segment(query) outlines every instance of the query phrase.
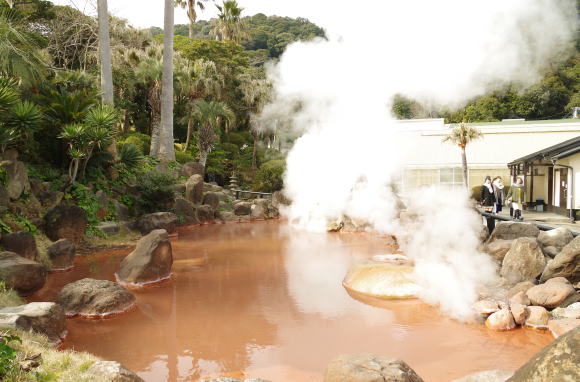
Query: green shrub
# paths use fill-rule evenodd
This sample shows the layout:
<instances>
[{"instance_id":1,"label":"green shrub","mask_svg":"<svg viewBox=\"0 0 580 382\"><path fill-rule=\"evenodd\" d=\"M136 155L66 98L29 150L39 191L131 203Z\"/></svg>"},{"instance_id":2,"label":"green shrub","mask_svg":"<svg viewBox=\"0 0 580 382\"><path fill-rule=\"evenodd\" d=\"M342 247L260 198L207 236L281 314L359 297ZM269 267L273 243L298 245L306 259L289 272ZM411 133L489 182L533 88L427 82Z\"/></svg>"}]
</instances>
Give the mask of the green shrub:
<instances>
[{"instance_id":1,"label":"green shrub","mask_svg":"<svg viewBox=\"0 0 580 382\"><path fill-rule=\"evenodd\" d=\"M264 163L257 172L255 178L254 189L261 192L272 192L281 190L283 187L283 177L285 169L285 161L281 160L273 160Z\"/></svg>"},{"instance_id":2,"label":"green shrub","mask_svg":"<svg viewBox=\"0 0 580 382\"><path fill-rule=\"evenodd\" d=\"M64 198L75 203L79 207L84 210L87 218L88 226L87 231L92 234L100 234L100 231L95 228L99 222L98 214L100 207L99 201L94 193L85 185L75 182L66 189Z\"/></svg>"},{"instance_id":3,"label":"green shrub","mask_svg":"<svg viewBox=\"0 0 580 382\"><path fill-rule=\"evenodd\" d=\"M10 346L10 342L17 342L22 343L21 339L17 336L7 333L3 333L0 337L0 378L4 379L7 375L15 371L19 370L19 366L17 360L17 350Z\"/></svg>"},{"instance_id":4,"label":"green shrub","mask_svg":"<svg viewBox=\"0 0 580 382\"><path fill-rule=\"evenodd\" d=\"M194 159L193 157L190 153L181 151L175 151L176 161L177 162L183 164L185 163L194 161Z\"/></svg>"},{"instance_id":5,"label":"green shrub","mask_svg":"<svg viewBox=\"0 0 580 382\"><path fill-rule=\"evenodd\" d=\"M166 210L171 207L174 201L174 189L173 187L176 179L172 175L165 173L154 171L143 173L139 180L138 189L140 196L139 204L141 210L147 213Z\"/></svg>"},{"instance_id":6,"label":"green shrub","mask_svg":"<svg viewBox=\"0 0 580 382\"><path fill-rule=\"evenodd\" d=\"M0 185L5 186L7 183L7 172L5 168L0 168Z\"/></svg>"},{"instance_id":7,"label":"green shrub","mask_svg":"<svg viewBox=\"0 0 580 382\"><path fill-rule=\"evenodd\" d=\"M118 141L118 143L124 145L131 144L137 147L143 154L148 155L151 143L151 138L149 135L138 133L130 133L124 137L121 137Z\"/></svg>"}]
</instances>

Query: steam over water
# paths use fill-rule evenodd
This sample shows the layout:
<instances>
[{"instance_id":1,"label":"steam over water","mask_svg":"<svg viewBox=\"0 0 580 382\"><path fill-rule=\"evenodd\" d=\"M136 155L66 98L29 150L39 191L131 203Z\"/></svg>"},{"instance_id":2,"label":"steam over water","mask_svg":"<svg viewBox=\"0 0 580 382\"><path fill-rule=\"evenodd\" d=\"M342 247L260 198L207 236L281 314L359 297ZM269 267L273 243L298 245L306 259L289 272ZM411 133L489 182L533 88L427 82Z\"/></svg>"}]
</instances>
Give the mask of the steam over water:
<instances>
[{"instance_id":1,"label":"steam over water","mask_svg":"<svg viewBox=\"0 0 580 382\"><path fill-rule=\"evenodd\" d=\"M404 250L417 262L416 273L424 289L423 298L457 318L468 319L469 306L477 296L477 286L494 280L494 266L476 250L479 221L469 208L467 192L427 189L406 196L410 207L418 216L418 223L410 229L399 224L395 197L390 186L399 178L406 151L422 149L417 147L403 147L397 140L397 124L389 114L394 94L402 94L433 106L459 107L470 99L509 83L516 83L523 88L535 82L553 58L565 54L576 31L576 8L573 0L495 0L481 1L447 0L370 1L356 4L324 0L312 7L327 8L327 15L314 21L328 27L328 39L292 45L269 73L275 84L276 100L265 108L261 116L268 126L279 126L280 121L290 121L293 131L301 134L288 155L285 181L286 193L294 201L286 213L292 224L314 231L323 231L329 222L343 215L368 222L377 231L395 233L404 238ZM308 13L309 6L304 2L304 10Z\"/></svg>"}]
</instances>

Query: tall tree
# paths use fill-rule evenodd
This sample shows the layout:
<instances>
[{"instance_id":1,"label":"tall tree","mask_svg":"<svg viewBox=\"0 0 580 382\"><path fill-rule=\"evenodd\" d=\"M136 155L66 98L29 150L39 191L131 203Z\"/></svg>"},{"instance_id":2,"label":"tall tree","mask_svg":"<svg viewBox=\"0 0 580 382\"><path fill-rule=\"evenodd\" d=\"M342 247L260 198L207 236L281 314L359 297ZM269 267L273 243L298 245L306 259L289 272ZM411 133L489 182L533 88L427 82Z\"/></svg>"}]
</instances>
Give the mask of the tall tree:
<instances>
[{"instance_id":1,"label":"tall tree","mask_svg":"<svg viewBox=\"0 0 580 382\"><path fill-rule=\"evenodd\" d=\"M477 139L481 138L483 135L477 128L469 126L465 123L461 123L451 131L443 140L443 142L449 142L455 144L459 146L461 150L462 159L463 177L463 181L466 188L468 185L468 171L466 155L466 149L467 145Z\"/></svg>"},{"instance_id":2,"label":"tall tree","mask_svg":"<svg viewBox=\"0 0 580 382\"><path fill-rule=\"evenodd\" d=\"M203 11L206 8L201 0L175 0L175 6L179 6L182 8L186 9L189 22L189 38L194 38L194 25L197 19L197 14L196 7ZM207 0L202 0L205 1Z\"/></svg>"},{"instance_id":3,"label":"tall tree","mask_svg":"<svg viewBox=\"0 0 580 382\"><path fill-rule=\"evenodd\" d=\"M222 5L216 5L219 11L217 23L213 32L223 41L231 41L239 43L245 35L244 24L241 15L244 8L240 8L236 0L224 0Z\"/></svg>"},{"instance_id":4,"label":"tall tree","mask_svg":"<svg viewBox=\"0 0 580 382\"><path fill-rule=\"evenodd\" d=\"M107 0L98 0L98 17L99 39L100 68L101 74L101 88L103 104L112 105L114 104L112 71L110 42L108 9Z\"/></svg>"},{"instance_id":5,"label":"tall tree","mask_svg":"<svg viewBox=\"0 0 580 382\"><path fill-rule=\"evenodd\" d=\"M161 112L161 127L158 139L159 144L157 150L154 150L154 141L156 137L152 137L151 155L157 157L163 161L174 161L175 157L173 131L173 104L174 100L173 83L173 50L174 28L174 0L165 0L164 23L164 43L162 77Z\"/></svg>"}]
</instances>

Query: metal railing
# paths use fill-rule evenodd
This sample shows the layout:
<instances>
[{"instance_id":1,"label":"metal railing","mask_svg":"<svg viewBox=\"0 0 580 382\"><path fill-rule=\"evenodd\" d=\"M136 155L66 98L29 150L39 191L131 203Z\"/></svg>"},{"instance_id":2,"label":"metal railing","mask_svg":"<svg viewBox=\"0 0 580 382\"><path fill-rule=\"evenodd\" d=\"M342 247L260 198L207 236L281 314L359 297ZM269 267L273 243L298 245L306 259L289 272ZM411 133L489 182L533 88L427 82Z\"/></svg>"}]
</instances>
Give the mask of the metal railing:
<instances>
[{"instance_id":1,"label":"metal railing","mask_svg":"<svg viewBox=\"0 0 580 382\"><path fill-rule=\"evenodd\" d=\"M493 218L497 220L504 221L523 222L532 224L538 227L540 230L544 231L548 231L558 228L556 227L538 223L533 221L524 221L513 219L509 217L501 216L486 212L484 212L480 211L480 214L485 217L489 218ZM571 230L570 231L575 238L577 235L578 237L579 233Z\"/></svg>"},{"instance_id":2,"label":"metal railing","mask_svg":"<svg viewBox=\"0 0 580 382\"><path fill-rule=\"evenodd\" d=\"M256 195L258 199L269 198L271 198L272 194L272 193L257 192L253 191L249 191L237 189L232 189L231 192L233 192L235 196L236 199L244 199L244 197L242 196L246 194L252 195ZM245 199L250 199L250 197L246 197Z\"/></svg>"}]
</instances>

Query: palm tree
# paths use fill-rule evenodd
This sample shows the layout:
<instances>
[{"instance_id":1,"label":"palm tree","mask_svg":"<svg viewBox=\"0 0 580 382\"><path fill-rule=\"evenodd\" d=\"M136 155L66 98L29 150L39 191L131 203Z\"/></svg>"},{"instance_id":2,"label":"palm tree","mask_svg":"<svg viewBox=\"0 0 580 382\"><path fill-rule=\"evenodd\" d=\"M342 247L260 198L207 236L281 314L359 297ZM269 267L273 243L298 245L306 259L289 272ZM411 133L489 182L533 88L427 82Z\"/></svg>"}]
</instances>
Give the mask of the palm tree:
<instances>
[{"instance_id":1,"label":"palm tree","mask_svg":"<svg viewBox=\"0 0 580 382\"><path fill-rule=\"evenodd\" d=\"M463 180L465 187L468 187L468 171L466 155L466 146L473 141L478 139L482 137L483 135L478 129L470 126L463 122L453 129L443 140L443 142L449 142L455 144L459 146L461 150L462 160L463 176Z\"/></svg>"},{"instance_id":2,"label":"palm tree","mask_svg":"<svg viewBox=\"0 0 580 382\"><path fill-rule=\"evenodd\" d=\"M221 41L231 41L239 43L245 35L244 24L241 18L241 14L244 8L240 8L236 0L224 0L222 6L216 5L219 11L217 23L214 29L214 33L218 36Z\"/></svg>"},{"instance_id":3,"label":"palm tree","mask_svg":"<svg viewBox=\"0 0 580 382\"><path fill-rule=\"evenodd\" d=\"M15 10L9 9L0 9L0 75L16 77L26 79L37 78L43 71L46 66L45 62L40 53L40 51L35 39L26 29L23 20Z\"/></svg>"},{"instance_id":4,"label":"palm tree","mask_svg":"<svg viewBox=\"0 0 580 382\"><path fill-rule=\"evenodd\" d=\"M189 38L193 38L194 31L193 28L195 23L197 19L197 15L196 6L203 11L205 7L202 1L208 1L206 0L175 0L175 6L179 6L182 8L187 10L187 15L189 19Z\"/></svg>"},{"instance_id":5,"label":"palm tree","mask_svg":"<svg viewBox=\"0 0 580 382\"><path fill-rule=\"evenodd\" d=\"M99 39L100 68L101 70L101 87L103 104L114 105L112 70L109 25L109 18L107 8L107 0L98 0L98 17Z\"/></svg>"},{"instance_id":6,"label":"palm tree","mask_svg":"<svg viewBox=\"0 0 580 382\"><path fill-rule=\"evenodd\" d=\"M189 108L194 107L195 100L209 96L219 98L225 85L225 80L223 75L218 69L214 62L200 59L195 61L192 65L185 65L176 76L179 97L187 103ZM187 151L193 131L193 120L190 113L183 118L183 122L188 124L187 136L183 151Z\"/></svg>"},{"instance_id":7,"label":"palm tree","mask_svg":"<svg viewBox=\"0 0 580 382\"><path fill-rule=\"evenodd\" d=\"M175 155L173 133L173 104L174 100L173 81L173 53L174 31L174 0L165 0L164 27L164 42L163 55L162 78L161 111L161 127L159 133L159 146L157 151L152 151L150 154L162 160L167 162L175 160Z\"/></svg>"},{"instance_id":8,"label":"palm tree","mask_svg":"<svg viewBox=\"0 0 580 382\"><path fill-rule=\"evenodd\" d=\"M235 115L227 105L218 101L213 101L197 100L190 112L189 118L198 122L198 134L199 163L205 168L208 155L213 148L218 138L218 133L222 126L227 132L235 119Z\"/></svg>"},{"instance_id":9,"label":"palm tree","mask_svg":"<svg viewBox=\"0 0 580 382\"><path fill-rule=\"evenodd\" d=\"M136 77L138 82L146 87L147 91L147 102L150 108L151 124L151 143L150 154L153 155L159 151L159 142L161 123L161 89L162 65L161 52L159 48L155 46L148 49L144 57L140 57L136 54L132 57L134 61L138 62L135 72Z\"/></svg>"}]
</instances>

